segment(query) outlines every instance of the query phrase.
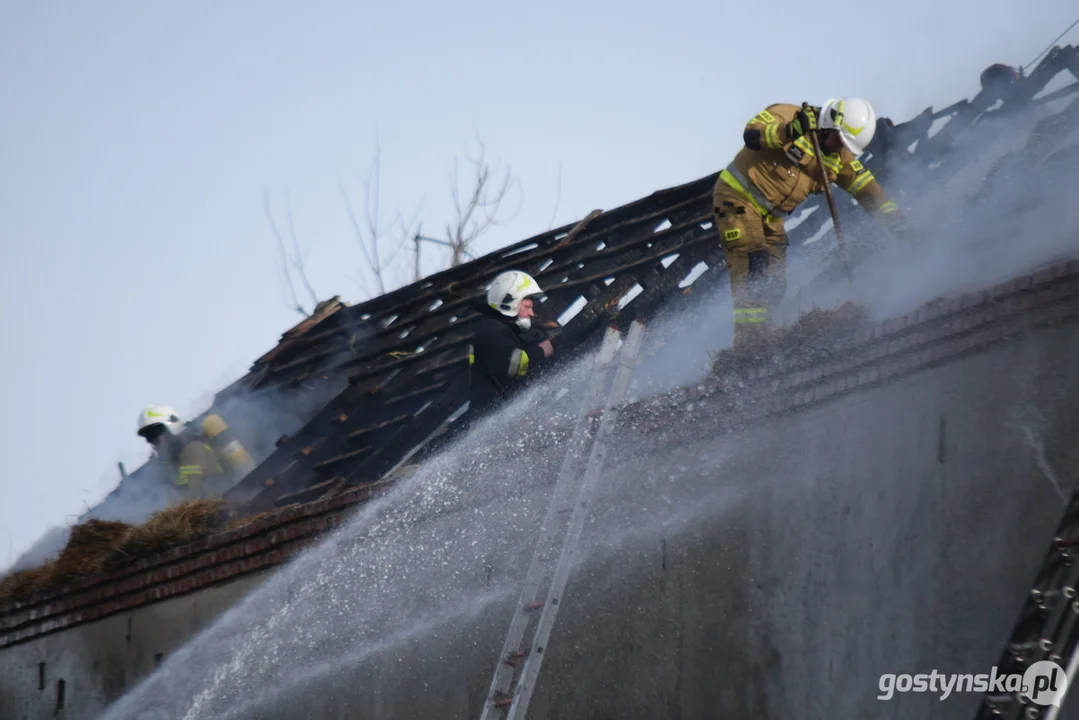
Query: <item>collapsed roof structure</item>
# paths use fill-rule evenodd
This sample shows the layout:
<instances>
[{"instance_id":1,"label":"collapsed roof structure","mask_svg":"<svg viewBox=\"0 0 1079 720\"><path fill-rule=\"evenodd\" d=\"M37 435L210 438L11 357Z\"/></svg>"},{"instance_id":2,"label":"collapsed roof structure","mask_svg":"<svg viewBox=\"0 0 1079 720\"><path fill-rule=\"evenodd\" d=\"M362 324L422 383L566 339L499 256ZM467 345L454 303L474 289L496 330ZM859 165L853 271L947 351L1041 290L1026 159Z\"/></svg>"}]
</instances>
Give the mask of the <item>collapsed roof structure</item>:
<instances>
[{"instance_id":1,"label":"collapsed roof structure","mask_svg":"<svg viewBox=\"0 0 1079 720\"><path fill-rule=\"evenodd\" d=\"M605 327L651 317L695 301L694 287L723 280L723 256L712 227L711 195L716 173L607 211L596 210L578 221L535 236L368 301L351 306L337 297L321 302L310 316L283 334L277 346L255 361L246 375L217 394L210 410L230 419L232 408L272 406L286 417L272 437L258 436L237 421L234 429L260 463L225 496L248 517L273 510L274 514L192 546L132 560L125 567L14 599L0 614L0 647L120 611L163 596L153 585L164 577L187 577L177 593L281 562L320 533L336 525L340 512L374 495L426 440L455 421L468 401L467 347L474 310L492 276L509 267L534 275L547 293L537 308L537 322L547 325L559 348L560 360L570 360L597 345ZM1079 82L1060 83L1066 70L1079 79L1079 47L1054 47L1031 73L1016 78L1007 68L985 71L980 94L938 111L931 108L905 123L882 121L864 162L900 202L910 202L968 167L997 127L993 121L1054 104L1067 106L1045 111L1030 133L1023 154L1004 159L988 172L989 183L1013 163L1053 163L1077 157L1079 145L1064 147L1056 142L1079 102ZM806 204L788 224L792 254L833 253L828 210L819 198ZM134 489L150 484L158 462L154 459L125 477L118 488L83 518L109 517L109 507ZM841 220L855 224L863 220L850 202L839 202ZM250 561L222 548L241 542ZM139 574L159 574L158 580L132 580ZM189 555L198 559L175 564Z\"/></svg>"},{"instance_id":2,"label":"collapsed roof structure","mask_svg":"<svg viewBox=\"0 0 1079 720\"><path fill-rule=\"evenodd\" d=\"M63 584L0 601L0 649L276 566L342 523L344 515L392 483L395 471L431 436L454 421L467 403L467 347L474 308L491 278L503 269L520 268L536 276L547 294L537 309L538 322L547 323L565 361L596 346L605 327L651 317L694 302L700 285L721 281L726 268L711 223L711 196L715 173L524 240L356 306L333 298L318 304L311 316L284 333L277 346L255 361L246 375L217 394L211 409L228 419L260 464L226 495L233 505L255 519L185 544L130 558L90 575L65 579ZM1049 165L1079 158L1079 143L1063 144L1079 101L1079 47L1054 47L1034 70L1022 77L999 65L985 71L980 94L938 111L931 108L903 124L882 120L864 162L900 202L909 205L984 157L984 145L1000 133L1000 120L1036 109L1039 115L1020 150L978 173L983 188L1018 165ZM826 366L781 368L768 376L758 414L807 404L970 348L1030 322L1024 314L1032 306L1048 308L1045 321L1072 312L1079 269L1074 263L991 291L994 308L973 319L967 311L987 297L960 298L933 312L919 312L918 323L904 317L851 345L857 351ZM627 422L666 427L671 433L713 432L719 427L672 416L669 408L708 401L724 409L722 389L714 384L672 392L669 396L627 408ZM808 202L788 224L792 254L826 255L834 251L828 210L820 200ZM125 477L116 491L83 518L104 517L129 494L154 483L155 459ZM270 436L233 419L246 409L272 407L281 417ZM862 223L860 212L840 194L839 210L844 222ZM1027 608L1012 643L1026 639L1038 611Z\"/></svg>"},{"instance_id":3,"label":"collapsed roof structure","mask_svg":"<svg viewBox=\"0 0 1079 720\"><path fill-rule=\"evenodd\" d=\"M422 442L457 417L467 404L467 349L474 310L491 278L504 269L521 269L535 276L547 293L537 308L537 321L548 326L564 360L597 344L603 326L649 316L687 301L695 284L716 282L726 270L712 227L711 195L716 173L608 211L596 210L579 221L535 236L362 303L350 306L336 297L318 304L312 315L283 334L279 345L254 362L247 375L217 394L212 410L228 417L230 405L265 403L293 410L292 431L276 438L256 469L226 495L254 512L328 497L354 487L376 482L399 466ZM992 66L981 75L981 93L938 111L930 108L903 124L881 118L874 141L862 160L903 204L964 169L978 155L996 120L1073 96L1079 82L1048 89L1067 70L1079 78L1079 47L1054 47L1025 77L1004 66ZM829 253L835 249L827 233L832 221L822 199L814 197L787 223L792 253ZM1032 132L1021 161L1053 163L1074 155L1074 148L1059 148L1054 141L1073 109L1047 115ZM838 203L841 222L861 223L860 211L851 200ZM127 477L116 492L121 494L153 470L154 460ZM237 425L236 432L253 446L268 444ZM100 516L110 499L86 516ZM1003 160L989 176L1007 168Z\"/></svg>"}]
</instances>

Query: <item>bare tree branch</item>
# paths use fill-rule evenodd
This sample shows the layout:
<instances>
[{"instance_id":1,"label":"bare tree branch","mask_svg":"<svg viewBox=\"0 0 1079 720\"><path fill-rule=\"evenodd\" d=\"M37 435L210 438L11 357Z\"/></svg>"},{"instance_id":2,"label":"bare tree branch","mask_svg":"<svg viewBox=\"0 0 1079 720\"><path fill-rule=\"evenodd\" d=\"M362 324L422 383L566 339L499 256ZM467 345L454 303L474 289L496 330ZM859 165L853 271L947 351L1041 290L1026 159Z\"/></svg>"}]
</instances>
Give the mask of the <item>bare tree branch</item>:
<instances>
[{"instance_id":1,"label":"bare tree branch","mask_svg":"<svg viewBox=\"0 0 1079 720\"><path fill-rule=\"evenodd\" d=\"M386 293L386 271L408 243L407 228L400 232L393 231L396 226L405 226L399 214L395 220L387 226L381 222L381 154L380 145L376 138L376 146L372 162L368 169L364 184L363 206L364 224L360 223L353 203L342 180L340 186L349 219L368 268L374 275L380 295ZM389 252L388 257L383 257L383 252Z\"/></svg>"},{"instance_id":2,"label":"bare tree branch","mask_svg":"<svg viewBox=\"0 0 1079 720\"><path fill-rule=\"evenodd\" d=\"M394 240L391 246L392 251L389 256L385 261L385 266L390 267L401 253L407 246L409 240L414 236L413 227L418 231L420 210L418 208L411 220L406 222L403 216L398 212L390 231L394 235Z\"/></svg>"},{"instance_id":3,"label":"bare tree branch","mask_svg":"<svg viewBox=\"0 0 1079 720\"><path fill-rule=\"evenodd\" d=\"M431 242L449 250L448 267L454 267L469 259L476 259L473 250L476 242L493 227L511 222L520 210L520 204L508 214L507 199L510 192L518 183L509 170L495 172L488 161L486 147L476 131L476 151L466 148L464 159L469 169L469 176L464 183L459 176L460 158L454 158L450 187L454 213L445 227L445 238L426 237L420 234L423 201L409 219L397 210L390 221L383 210L381 190L381 149L377 134L372 160L362 181L362 196L349 190L343 177L337 178L346 213L364 262L358 276L349 276L365 294L386 294L391 282L397 285L422 280L421 243ZM305 316L309 315L319 300L306 272L306 258L309 248L302 244L296 231L289 194L285 191L287 240L275 221L270 205L270 193L267 188L264 205L278 249L282 285L288 307ZM399 267L398 259L411 245L414 253L412 267ZM557 214L561 193L561 166L552 225ZM309 311L300 299L301 293L309 297L314 306ZM370 275L374 275L375 292L369 293Z\"/></svg>"},{"instance_id":4,"label":"bare tree branch","mask_svg":"<svg viewBox=\"0 0 1079 720\"><path fill-rule=\"evenodd\" d=\"M299 252L294 229L292 231L293 245L297 252L296 256L290 258L282 235L273 216L270 206L270 191L268 187L264 193L264 210L271 227L280 255L279 270L282 276L281 281L287 307L305 317L309 316L311 311L307 310L299 300L292 275L292 270L297 273L317 305L317 299L307 278L303 257ZM292 227L291 209L288 214L290 227Z\"/></svg>"},{"instance_id":5,"label":"bare tree branch","mask_svg":"<svg viewBox=\"0 0 1079 720\"><path fill-rule=\"evenodd\" d=\"M400 242L398 246L398 251L405 249L410 241L413 243L413 259L414 263L412 277L404 282L416 282L422 279L422 274L420 256L420 235L422 227L421 217L423 205L422 200L411 219L407 222L399 214L398 221L400 228Z\"/></svg>"},{"instance_id":6,"label":"bare tree branch","mask_svg":"<svg viewBox=\"0 0 1079 720\"><path fill-rule=\"evenodd\" d=\"M367 265L370 269L377 267L376 263L369 252L364 238L363 231L356 217L351 200L342 179L339 184L345 203L346 211L349 217L350 222L359 241L358 243Z\"/></svg>"},{"instance_id":7,"label":"bare tree branch","mask_svg":"<svg viewBox=\"0 0 1079 720\"><path fill-rule=\"evenodd\" d=\"M312 312L319 302L318 297L313 288L306 272L306 256L309 249L301 250L295 229L295 225L291 207L290 192L286 187L285 192L285 209L294 250L293 267L307 291L312 304Z\"/></svg>"},{"instance_id":8,"label":"bare tree branch","mask_svg":"<svg viewBox=\"0 0 1079 720\"><path fill-rule=\"evenodd\" d=\"M374 156L364 184L365 194L365 201L364 210L367 223L368 241L370 245L370 255L373 260L371 268L374 272L378 281L381 294L385 292L385 288L382 276L382 265L379 258L379 242L381 234L381 228L378 223L380 211L381 148L379 139L376 137Z\"/></svg>"},{"instance_id":9,"label":"bare tree branch","mask_svg":"<svg viewBox=\"0 0 1079 720\"><path fill-rule=\"evenodd\" d=\"M468 255L477 240L494 226L508 223L515 217L520 207L508 218L500 220L498 216L509 190L517 183L508 168L500 180L493 180L491 168L486 159L486 147L477 133L478 152L474 155L469 154L468 160L474 171L471 189L464 201L458 174L458 161L454 158L451 191L455 213L454 220L446 225L446 236L451 248L450 267L456 267Z\"/></svg>"}]
</instances>

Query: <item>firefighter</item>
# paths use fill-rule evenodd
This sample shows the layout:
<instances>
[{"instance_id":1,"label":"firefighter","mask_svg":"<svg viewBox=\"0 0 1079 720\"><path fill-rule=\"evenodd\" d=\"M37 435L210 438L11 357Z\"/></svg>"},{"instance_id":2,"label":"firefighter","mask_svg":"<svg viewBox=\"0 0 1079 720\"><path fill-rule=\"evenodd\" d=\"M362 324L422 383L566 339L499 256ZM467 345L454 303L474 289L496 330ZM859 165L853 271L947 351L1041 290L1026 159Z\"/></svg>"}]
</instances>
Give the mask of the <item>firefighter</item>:
<instances>
[{"instance_id":1,"label":"firefighter","mask_svg":"<svg viewBox=\"0 0 1079 720\"><path fill-rule=\"evenodd\" d=\"M210 484L220 485L229 479L231 468L226 458L221 457L205 435L189 429L173 409L162 405L151 405L140 413L138 424L138 434L150 444L173 473L172 486L184 501L219 495L210 488Z\"/></svg>"},{"instance_id":2,"label":"firefighter","mask_svg":"<svg viewBox=\"0 0 1079 720\"><path fill-rule=\"evenodd\" d=\"M523 272L511 269L496 276L486 293L486 304L480 306L469 358L471 379L470 417L489 410L520 384L521 380L554 355L554 346L542 331L531 328L531 320L534 315L534 299L543 293L534 278Z\"/></svg>"},{"instance_id":3,"label":"firefighter","mask_svg":"<svg viewBox=\"0 0 1079 720\"><path fill-rule=\"evenodd\" d=\"M825 191L810 132L817 131L829 179L854 197L858 203L895 233L907 232L896 206L870 172L857 160L873 139L877 129L877 116L871 105L861 98L830 99L823 107L773 104L753 117L744 128L743 146L717 180L713 196L714 216L726 258L734 310L734 346L739 349L756 343L771 325L771 313L785 295L787 238L783 220L811 195Z\"/></svg>"}]
</instances>

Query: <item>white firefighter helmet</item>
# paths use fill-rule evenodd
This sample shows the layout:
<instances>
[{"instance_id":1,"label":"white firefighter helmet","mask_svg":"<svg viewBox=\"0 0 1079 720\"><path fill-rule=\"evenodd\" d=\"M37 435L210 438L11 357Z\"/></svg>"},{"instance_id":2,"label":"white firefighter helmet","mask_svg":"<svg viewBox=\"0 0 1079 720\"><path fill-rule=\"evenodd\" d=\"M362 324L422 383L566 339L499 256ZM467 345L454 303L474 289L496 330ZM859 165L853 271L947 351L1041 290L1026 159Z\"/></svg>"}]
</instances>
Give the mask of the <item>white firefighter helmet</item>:
<instances>
[{"instance_id":1,"label":"white firefighter helmet","mask_svg":"<svg viewBox=\"0 0 1079 720\"><path fill-rule=\"evenodd\" d=\"M172 408L162 405L151 405L140 412L138 424L138 435L151 441L165 432L175 436L183 432L185 425L177 414Z\"/></svg>"},{"instance_id":2,"label":"white firefighter helmet","mask_svg":"<svg viewBox=\"0 0 1079 720\"><path fill-rule=\"evenodd\" d=\"M521 301L532 296L542 295L543 291L533 277L521 271L511 270L502 273L495 277L487 292L487 301L490 307L508 317L517 317L520 307Z\"/></svg>"},{"instance_id":3,"label":"white firefighter helmet","mask_svg":"<svg viewBox=\"0 0 1079 720\"><path fill-rule=\"evenodd\" d=\"M836 129L847 148L857 156L863 154L874 137L877 119L876 113L869 102L860 98L829 99L822 108L819 120L820 129Z\"/></svg>"}]
</instances>

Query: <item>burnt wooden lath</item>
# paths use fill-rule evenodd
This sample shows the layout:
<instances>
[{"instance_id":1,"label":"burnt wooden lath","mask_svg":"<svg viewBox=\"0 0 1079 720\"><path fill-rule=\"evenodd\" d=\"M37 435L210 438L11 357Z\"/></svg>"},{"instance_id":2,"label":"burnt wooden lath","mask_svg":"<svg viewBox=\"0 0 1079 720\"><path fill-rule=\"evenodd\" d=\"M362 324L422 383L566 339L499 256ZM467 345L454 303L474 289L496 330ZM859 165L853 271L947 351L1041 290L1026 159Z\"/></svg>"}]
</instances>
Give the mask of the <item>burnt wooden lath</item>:
<instances>
[{"instance_id":1,"label":"burnt wooden lath","mask_svg":"<svg viewBox=\"0 0 1079 720\"><path fill-rule=\"evenodd\" d=\"M316 486L319 492L376 480L468 401L467 347L471 337L471 323L493 276L507 268L522 269L536 277L546 293L537 307L537 323L548 325L562 359L589 345L597 330L609 322L646 315L689 279L696 266L721 267L722 259L712 226L710 199L714 174L686 185L658 192L642 200L538 236L355 307L344 308L301 339L287 360L260 374L253 386L286 385L313 373L348 373L350 385L301 431L287 441L229 494L234 498L253 498L257 507L311 498L297 493ZM579 310L561 324L558 319L579 306Z\"/></svg>"},{"instance_id":2,"label":"burnt wooden lath","mask_svg":"<svg viewBox=\"0 0 1079 720\"><path fill-rule=\"evenodd\" d=\"M879 178L888 193L898 200L901 206L935 191L939 184L965 168L983 152L980 142L996 130L997 121L1067 98L1072 98L1071 109L1056 113L1053 117L1064 121L1074 115L1079 90L1079 46L1053 47L1037 66L1024 77L1010 86L986 86L970 100L964 99L938 111L929 108L910 120L890 128L878 128L878 134L860 160ZM806 240L819 234L831 220L823 197L812 197L801 206L795 217L810 217L788 233L792 248L796 251ZM839 193L836 197L842 221L848 222L862 216L862 210L853 207L845 194ZM1042 94L1048 84L1062 73L1071 73L1072 82L1056 90ZM823 250L831 249L835 235L829 235L820 243ZM1059 141L1062 137L1058 134L1051 139Z\"/></svg>"},{"instance_id":3,"label":"burnt wooden lath","mask_svg":"<svg viewBox=\"0 0 1079 720\"><path fill-rule=\"evenodd\" d=\"M504 269L521 269L535 276L547 294L537 309L538 321L550 327L561 360L593 345L605 325L647 316L666 301L681 298L700 272L708 283L723 275L723 257L712 227L711 195L716 173L663 191L607 212L596 211L580 221L528 239L353 307L332 300L318 315L283 336L282 345L259 360L241 385L248 391L298 390L317 379L347 378L347 386L291 438L284 438L275 452L228 494L234 501L250 501L254 509L310 500L330 492L379 479L468 400L467 347L471 336L470 323L491 279ZM976 131L1017 110L1063 97L1079 88L1079 82L1045 97L1032 100L1063 69L1079 74L1077 48L1054 48L1032 73L1006 89L988 88L972 99L935 112L930 109L910 121L880 132L864 158L867 166L884 178L896 162L915 166L924 178L943 178L963 168L970 159L964 145ZM825 209L790 231L792 249L817 234L830 219ZM931 183L888 185L889 192L911 198L931 188ZM807 211L822 202L816 197L803 208Z\"/></svg>"}]
</instances>

